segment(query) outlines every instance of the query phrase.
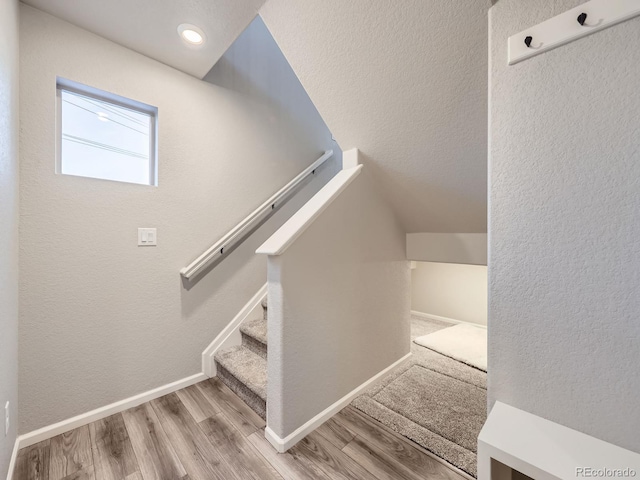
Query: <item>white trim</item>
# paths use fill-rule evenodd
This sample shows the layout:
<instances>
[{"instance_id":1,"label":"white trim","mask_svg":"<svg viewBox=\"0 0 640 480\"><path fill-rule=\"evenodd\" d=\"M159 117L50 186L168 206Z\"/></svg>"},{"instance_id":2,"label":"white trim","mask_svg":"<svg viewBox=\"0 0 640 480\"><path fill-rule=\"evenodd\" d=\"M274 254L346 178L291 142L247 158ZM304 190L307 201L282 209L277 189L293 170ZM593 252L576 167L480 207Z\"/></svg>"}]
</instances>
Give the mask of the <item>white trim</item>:
<instances>
[{"instance_id":1,"label":"white trim","mask_svg":"<svg viewBox=\"0 0 640 480\"><path fill-rule=\"evenodd\" d=\"M286 250L315 220L347 187L360 173L363 166L359 165L356 167L340 171L317 193L301 208L279 229L256 250L256 253L270 255L282 255Z\"/></svg>"},{"instance_id":2,"label":"white trim","mask_svg":"<svg viewBox=\"0 0 640 480\"><path fill-rule=\"evenodd\" d=\"M17 440L20 449L33 445L39 442L88 424L101 419L137 406L152 400L203 381L209 378L203 373L199 373L168 384L128 398L96 409L39 429L23 435L19 436Z\"/></svg>"},{"instance_id":3,"label":"white trim","mask_svg":"<svg viewBox=\"0 0 640 480\"><path fill-rule=\"evenodd\" d=\"M366 389L383 376L398 368L410 358L412 354L410 352L353 390L290 434L282 440L268 425L265 430L265 437L279 453L284 453L309 434L344 408L357 396Z\"/></svg>"},{"instance_id":4,"label":"white trim","mask_svg":"<svg viewBox=\"0 0 640 480\"><path fill-rule=\"evenodd\" d=\"M414 315L418 317L440 321L446 322L452 324L466 324L473 325L478 327L487 328L487 326L482 324L460 320L455 319L447 317L430 314L413 310L411 310L411 315Z\"/></svg>"},{"instance_id":5,"label":"white trim","mask_svg":"<svg viewBox=\"0 0 640 480\"><path fill-rule=\"evenodd\" d=\"M10 459L9 467L7 475L7 480L12 480L13 475L15 468L16 461L18 452L20 448L19 439L19 437L17 437L14 444L14 448Z\"/></svg>"},{"instance_id":6,"label":"white trim","mask_svg":"<svg viewBox=\"0 0 640 480\"><path fill-rule=\"evenodd\" d=\"M360 152L356 147L351 149L343 152L342 159L342 168L347 169L356 167L361 164L360 157Z\"/></svg>"},{"instance_id":7,"label":"white trim","mask_svg":"<svg viewBox=\"0 0 640 480\"><path fill-rule=\"evenodd\" d=\"M508 467L537 480L578 479L588 476L611 477L618 475L585 475L584 470L589 467L595 471L601 469L635 470L636 474L640 471L640 454L620 447L497 401L494 405L478 437L478 480L489 480L496 477L491 472L491 459L495 459ZM633 475L619 475L621 477L633 477Z\"/></svg>"},{"instance_id":8,"label":"white trim","mask_svg":"<svg viewBox=\"0 0 640 480\"><path fill-rule=\"evenodd\" d=\"M157 124L158 108L154 106L93 87L66 78L56 77L56 113L57 117L56 128L56 173L62 174L62 91L84 97L90 100L97 100L149 116L149 183L139 184L145 186L158 186L158 133ZM127 180L114 180L124 183L138 184ZM81 175L75 175L86 178L94 178ZM105 178L95 177L104 180Z\"/></svg>"},{"instance_id":9,"label":"white trim","mask_svg":"<svg viewBox=\"0 0 640 480\"><path fill-rule=\"evenodd\" d=\"M227 342L238 329L243 320L259 306L267 291L266 283L243 308L230 323L216 338L202 354L203 369L204 373L199 373L139 394L76 416L22 435L17 438L10 468L14 468L15 458L18 450L101 419L137 406L152 400L203 381L210 377L215 375L215 366L213 360L213 356L218 349L227 345ZM209 375L207 372L211 373L211 366L213 366L213 375Z\"/></svg>"},{"instance_id":10,"label":"white trim","mask_svg":"<svg viewBox=\"0 0 640 480\"><path fill-rule=\"evenodd\" d=\"M216 368L214 358L215 353L222 348L226 348L241 344L241 338L239 332L239 328L243 321L247 318L257 309L261 307L261 302L267 294L267 284L265 283L260 289L249 301L213 341L202 353L202 371L210 378L216 376Z\"/></svg>"}]
</instances>

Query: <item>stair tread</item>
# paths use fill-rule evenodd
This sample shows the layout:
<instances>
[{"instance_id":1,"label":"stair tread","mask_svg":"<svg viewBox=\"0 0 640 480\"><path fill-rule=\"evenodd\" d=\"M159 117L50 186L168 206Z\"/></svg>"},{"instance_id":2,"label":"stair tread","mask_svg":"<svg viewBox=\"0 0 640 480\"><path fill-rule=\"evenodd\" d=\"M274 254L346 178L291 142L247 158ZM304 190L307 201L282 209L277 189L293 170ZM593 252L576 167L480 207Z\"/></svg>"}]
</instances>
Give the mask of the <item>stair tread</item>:
<instances>
[{"instance_id":1,"label":"stair tread","mask_svg":"<svg viewBox=\"0 0 640 480\"><path fill-rule=\"evenodd\" d=\"M241 333L250 337L267 346L267 321L263 318L259 318L244 322L240 327Z\"/></svg>"},{"instance_id":2,"label":"stair tread","mask_svg":"<svg viewBox=\"0 0 640 480\"><path fill-rule=\"evenodd\" d=\"M216 353L214 359L218 363L234 376L248 388L262 399L266 401L267 370L267 364L265 359L254 353L244 346L239 345L220 351Z\"/></svg>"}]
</instances>

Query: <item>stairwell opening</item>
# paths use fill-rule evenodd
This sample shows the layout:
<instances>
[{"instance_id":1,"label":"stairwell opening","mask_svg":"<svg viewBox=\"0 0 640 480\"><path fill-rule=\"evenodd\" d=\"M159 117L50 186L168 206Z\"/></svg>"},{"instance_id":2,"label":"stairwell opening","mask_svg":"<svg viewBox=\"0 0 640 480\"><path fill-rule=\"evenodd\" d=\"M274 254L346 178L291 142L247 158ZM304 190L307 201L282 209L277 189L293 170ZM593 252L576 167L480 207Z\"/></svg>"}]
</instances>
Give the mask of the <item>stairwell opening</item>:
<instances>
[{"instance_id":1,"label":"stairwell opening","mask_svg":"<svg viewBox=\"0 0 640 480\"><path fill-rule=\"evenodd\" d=\"M400 369L394 372L352 403L356 408L466 473L477 477L477 437L486 419L487 396L486 391L487 347L486 334L487 312L487 266L424 262L411 262L411 359Z\"/></svg>"}]
</instances>

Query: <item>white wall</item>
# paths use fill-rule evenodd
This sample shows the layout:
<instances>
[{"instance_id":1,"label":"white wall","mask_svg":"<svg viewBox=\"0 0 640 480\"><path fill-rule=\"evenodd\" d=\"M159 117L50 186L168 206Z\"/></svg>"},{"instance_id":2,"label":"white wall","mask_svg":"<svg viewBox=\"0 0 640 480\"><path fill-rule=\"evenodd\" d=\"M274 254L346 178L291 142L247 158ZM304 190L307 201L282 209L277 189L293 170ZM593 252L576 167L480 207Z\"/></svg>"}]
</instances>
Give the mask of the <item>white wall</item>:
<instances>
[{"instance_id":1,"label":"white wall","mask_svg":"<svg viewBox=\"0 0 640 480\"><path fill-rule=\"evenodd\" d=\"M414 261L469 264L474 265L487 265L487 234L479 233L407 233L407 258Z\"/></svg>"},{"instance_id":2,"label":"white wall","mask_svg":"<svg viewBox=\"0 0 640 480\"><path fill-rule=\"evenodd\" d=\"M299 148L299 145L326 145L334 151L334 168L341 166L341 150L333 140L330 132L276 43L259 15L253 21L238 38L205 77L206 81L249 97L264 104L272 114L268 119L272 131L282 137L283 148Z\"/></svg>"},{"instance_id":3,"label":"white wall","mask_svg":"<svg viewBox=\"0 0 640 480\"><path fill-rule=\"evenodd\" d=\"M411 277L411 310L447 319L487 325L487 266L442 263L416 262Z\"/></svg>"},{"instance_id":4,"label":"white wall","mask_svg":"<svg viewBox=\"0 0 640 480\"><path fill-rule=\"evenodd\" d=\"M394 208L406 232L482 233L487 231L487 142L487 12L491 0L404 0L400 1L342 0L305 1L295 0L268 0L259 12L311 98L343 149L359 148L379 187Z\"/></svg>"},{"instance_id":5,"label":"white wall","mask_svg":"<svg viewBox=\"0 0 640 480\"><path fill-rule=\"evenodd\" d=\"M0 479L6 474L17 433L18 415L18 221L18 130L18 4L17 0L0 1L0 407L2 414L0 422ZM8 436L4 435L4 405L10 400L11 426Z\"/></svg>"},{"instance_id":6,"label":"white wall","mask_svg":"<svg viewBox=\"0 0 640 480\"><path fill-rule=\"evenodd\" d=\"M260 99L196 79L27 6L21 6L21 208L20 353L21 429L23 433L199 372L201 352L266 280L266 260L253 254L257 246L337 170L336 162L319 171L314 183L190 290L183 289L178 271L330 147L335 148L326 129L299 137L279 111ZM56 75L153 105L159 108L159 187L149 187L54 174ZM158 227L158 247L137 248L137 227ZM323 125L307 100L298 113L317 116L316 125ZM280 69L283 80L294 73Z\"/></svg>"},{"instance_id":7,"label":"white wall","mask_svg":"<svg viewBox=\"0 0 640 480\"><path fill-rule=\"evenodd\" d=\"M405 255L405 236L390 208L376 190L365 166L364 172L350 184L280 256L269 256L268 276L269 282L269 371L267 424L280 438L284 438L367 380L409 352L409 308L410 304L409 265Z\"/></svg>"},{"instance_id":8,"label":"white wall","mask_svg":"<svg viewBox=\"0 0 640 480\"><path fill-rule=\"evenodd\" d=\"M640 77L640 49L631 47L640 43L640 18L636 18L512 66L507 66L507 37L583 3L579 0L528 0L500 0L490 11L491 78L490 111L489 386L489 402L500 401L636 452L640 451L640 411L638 407L640 350L640 218L640 160L639 139L640 97L637 84Z\"/></svg>"}]
</instances>

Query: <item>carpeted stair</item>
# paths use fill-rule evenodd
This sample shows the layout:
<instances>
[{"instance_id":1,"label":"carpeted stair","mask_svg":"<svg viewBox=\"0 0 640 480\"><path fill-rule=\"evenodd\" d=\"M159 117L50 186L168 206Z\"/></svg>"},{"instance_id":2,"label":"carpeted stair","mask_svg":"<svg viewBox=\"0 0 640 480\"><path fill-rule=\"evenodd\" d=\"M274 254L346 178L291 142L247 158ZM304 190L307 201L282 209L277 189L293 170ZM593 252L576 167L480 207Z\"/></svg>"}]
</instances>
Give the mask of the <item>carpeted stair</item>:
<instances>
[{"instance_id":1,"label":"carpeted stair","mask_svg":"<svg viewBox=\"0 0 640 480\"><path fill-rule=\"evenodd\" d=\"M267 303L266 298L262 301L263 314L261 318L245 321L240 327L242 341L241 345L222 350L216 353L214 357L216 364L218 378L233 391L259 415L266 420L267 349Z\"/></svg>"}]
</instances>

